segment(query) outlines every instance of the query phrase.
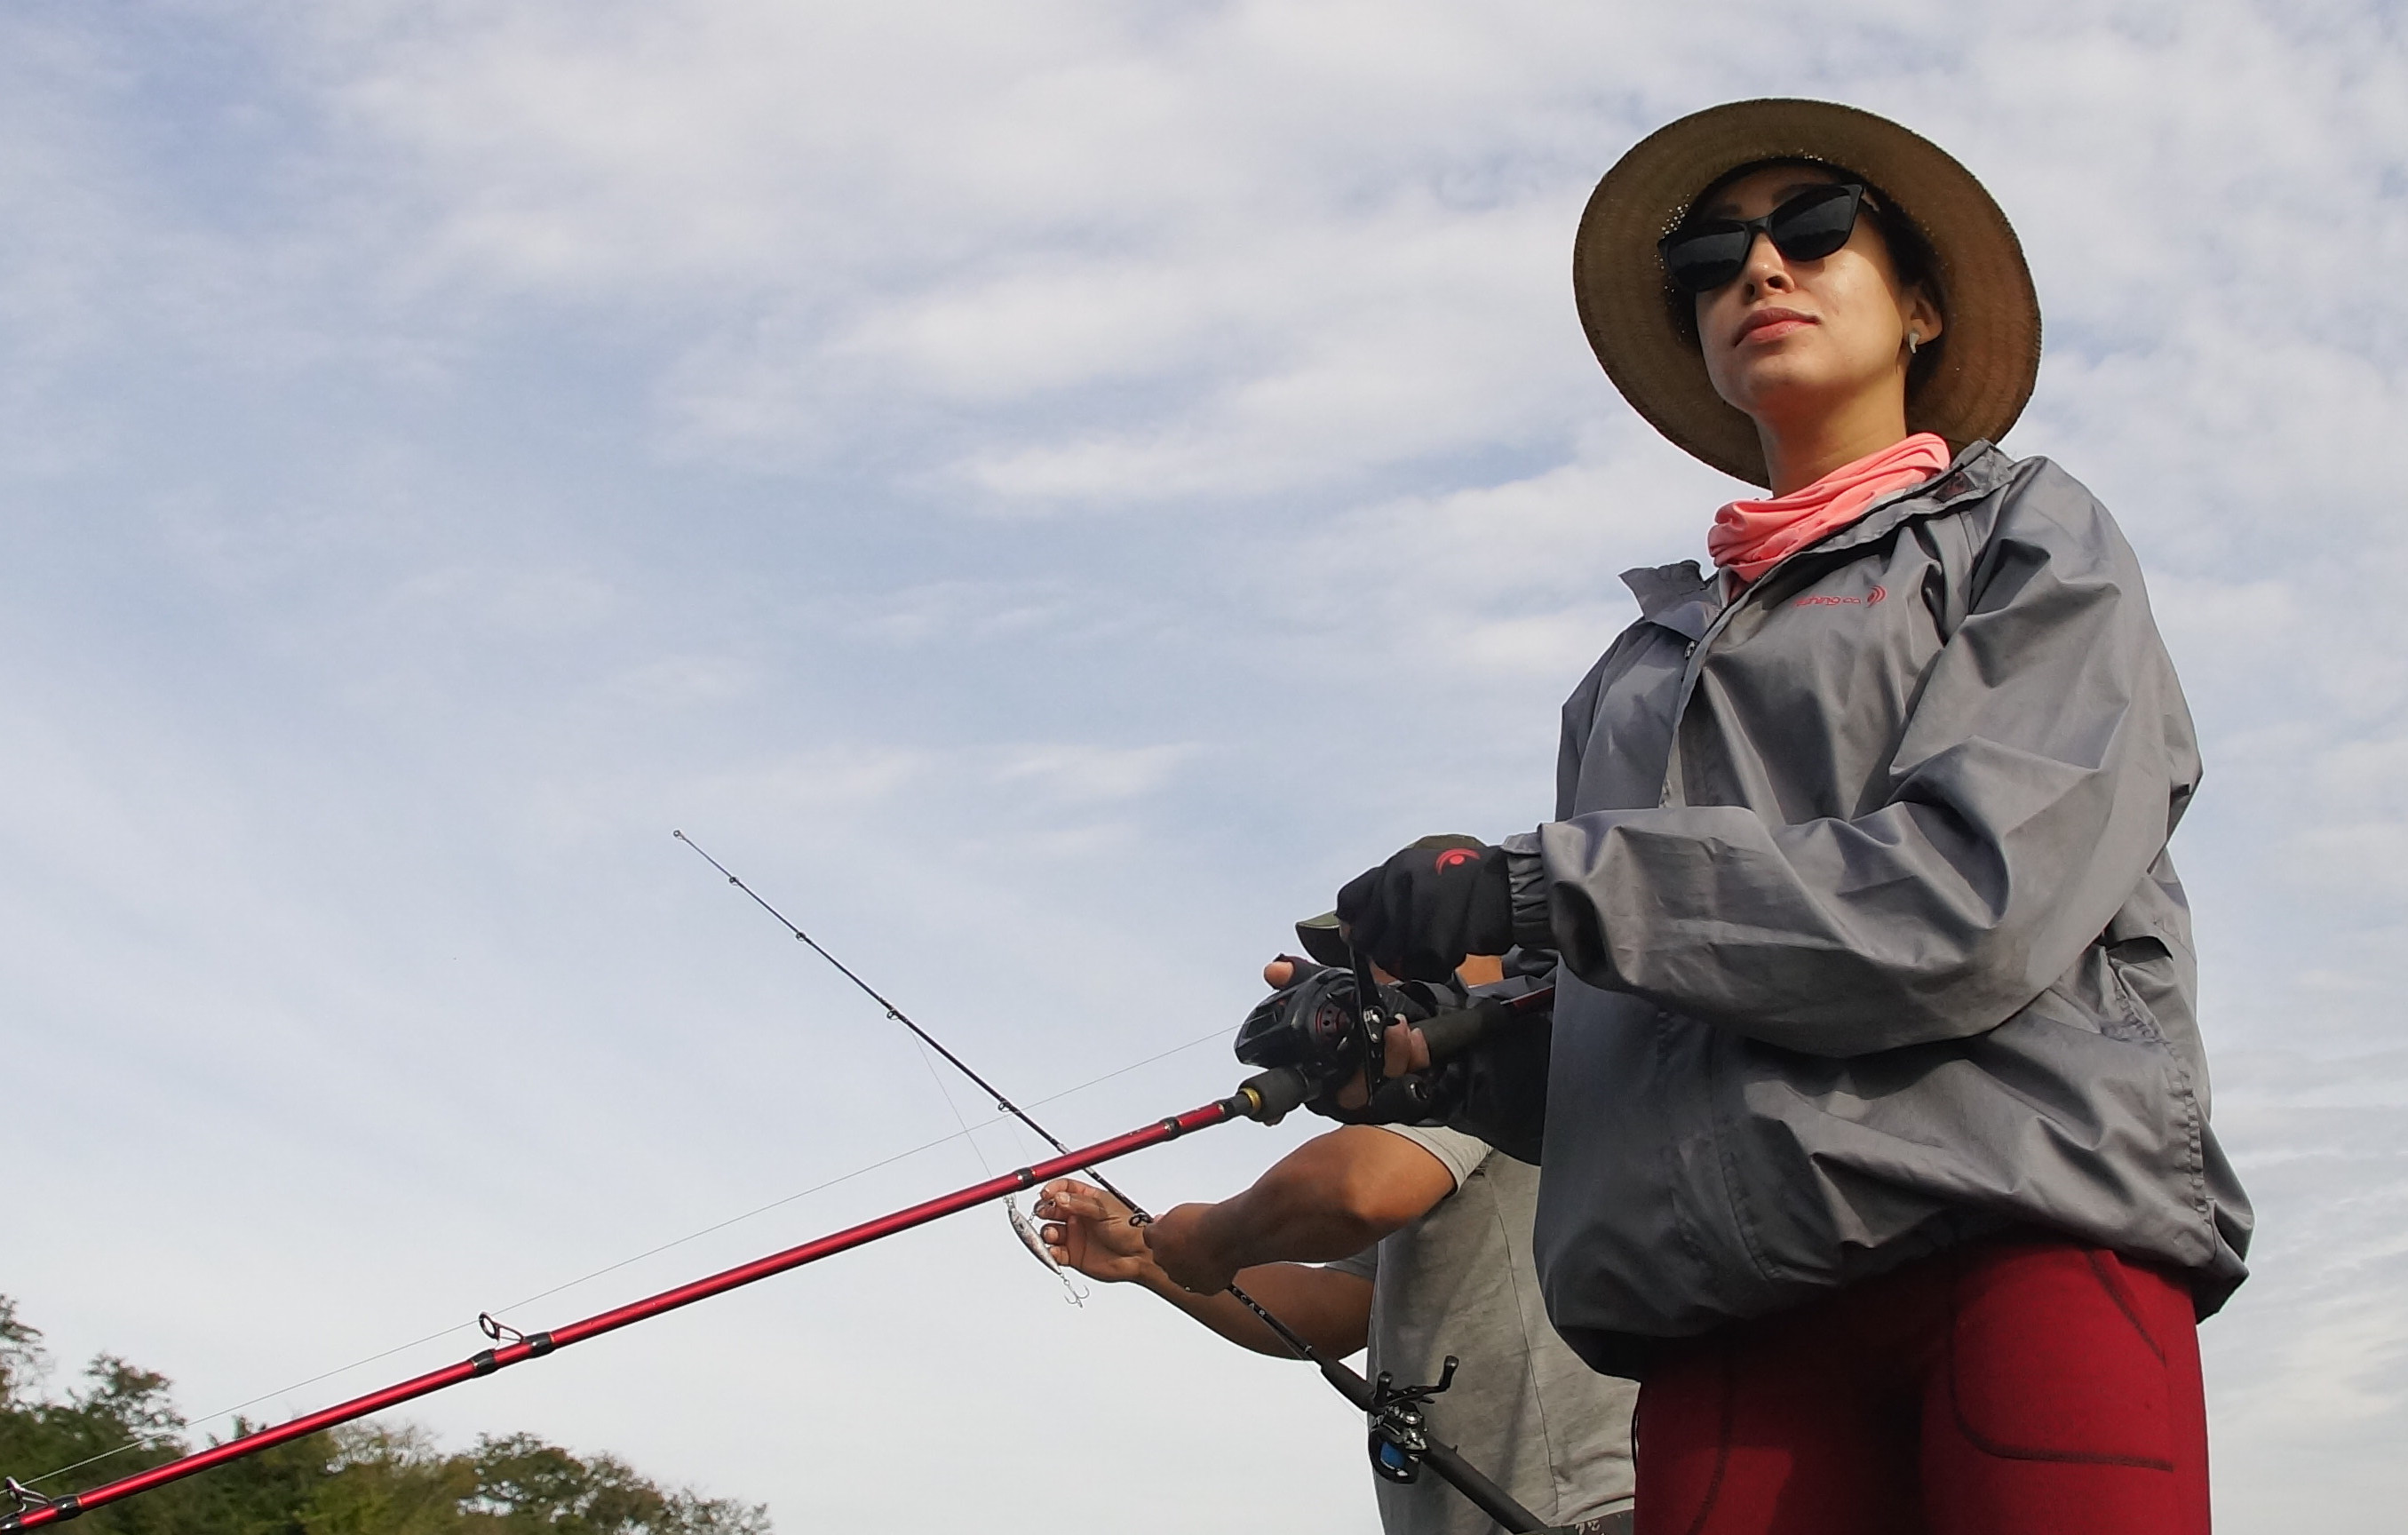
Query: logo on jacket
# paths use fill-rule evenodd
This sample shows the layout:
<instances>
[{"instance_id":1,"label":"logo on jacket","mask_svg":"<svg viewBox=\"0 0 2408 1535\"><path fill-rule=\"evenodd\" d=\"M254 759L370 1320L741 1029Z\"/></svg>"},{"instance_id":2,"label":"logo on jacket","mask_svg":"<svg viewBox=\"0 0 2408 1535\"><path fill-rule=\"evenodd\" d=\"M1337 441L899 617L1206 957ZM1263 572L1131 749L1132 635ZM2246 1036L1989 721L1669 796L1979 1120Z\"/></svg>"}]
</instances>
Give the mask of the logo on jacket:
<instances>
[{"instance_id":1,"label":"logo on jacket","mask_svg":"<svg viewBox=\"0 0 2408 1535\"><path fill-rule=\"evenodd\" d=\"M1860 595L1812 595L1796 598L1792 606L1804 607L1872 606L1885 600L1888 595L1885 586L1876 583L1867 594Z\"/></svg>"},{"instance_id":2,"label":"logo on jacket","mask_svg":"<svg viewBox=\"0 0 2408 1535\"><path fill-rule=\"evenodd\" d=\"M1454 868L1478 860L1478 853L1468 849L1456 848L1447 850L1440 854L1435 861L1435 867L1441 869Z\"/></svg>"}]
</instances>

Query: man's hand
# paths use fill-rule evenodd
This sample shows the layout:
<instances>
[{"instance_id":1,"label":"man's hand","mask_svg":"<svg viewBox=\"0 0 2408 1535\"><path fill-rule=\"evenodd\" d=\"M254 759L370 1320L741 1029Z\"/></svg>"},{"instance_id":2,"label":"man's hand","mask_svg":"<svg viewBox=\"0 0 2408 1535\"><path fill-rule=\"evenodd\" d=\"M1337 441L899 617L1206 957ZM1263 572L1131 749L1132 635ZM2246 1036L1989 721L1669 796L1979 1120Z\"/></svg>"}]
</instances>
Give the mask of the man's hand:
<instances>
[{"instance_id":1,"label":"man's hand","mask_svg":"<svg viewBox=\"0 0 2408 1535\"><path fill-rule=\"evenodd\" d=\"M1149 1252L1143 1228L1133 1222L1127 1205L1101 1190L1072 1179L1060 1179L1046 1184L1033 1209L1043 1225L1039 1233L1055 1262L1101 1283L1143 1283L1158 1288L1164 1281Z\"/></svg>"},{"instance_id":2,"label":"man's hand","mask_svg":"<svg viewBox=\"0 0 2408 1535\"><path fill-rule=\"evenodd\" d=\"M1182 1204L1170 1210L1141 1229L1154 1264L1173 1284L1194 1295L1212 1295L1227 1289L1241 1265L1211 1240L1208 1232L1208 1214L1221 1207L1203 1204Z\"/></svg>"},{"instance_id":3,"label":"man's hand","mask_svg":"<svg viewBox=\"0 0 2408 1535\"><path fill-rule=\"evenodd\" d=\"M1419 1027L1402 1023L1389 1024L1383 1035L1383 1080L1428 1069L1432 1063L1426 1040ZM1362 1108L1369 1101L1369 1088L1364 1073L1360 1072L1340 1088L1336 1099L1339 1109L1351 1111Z\"/></svg>"},{"instance_id":4,"label":"man's hand","mask_svg":"<svg viewBox=\"0 0 2408 1535\"><path fill-rule=\"evenodd\" d=\"M1383 1077L1390 1078L1429 1069L1431 1061L1426 1041L1419 1028L1402 1023L1389 1025L1383 1035ZM1300 965L1312 963L1280 954L1263 968L1264 981L1275 989L1283 989L1294 982ZM1369 1102L1369 1090L1363 1073L1339 1088L1337 1102L1340 1109L1354 1110ZM1474 955L1473 962L1494 968L1495 960ZM1375 969L1375 977L1384 983L1391 978ZM1496 977L1484 973L1478 979L1484 981Z\"/></svg>"}]
</instances>

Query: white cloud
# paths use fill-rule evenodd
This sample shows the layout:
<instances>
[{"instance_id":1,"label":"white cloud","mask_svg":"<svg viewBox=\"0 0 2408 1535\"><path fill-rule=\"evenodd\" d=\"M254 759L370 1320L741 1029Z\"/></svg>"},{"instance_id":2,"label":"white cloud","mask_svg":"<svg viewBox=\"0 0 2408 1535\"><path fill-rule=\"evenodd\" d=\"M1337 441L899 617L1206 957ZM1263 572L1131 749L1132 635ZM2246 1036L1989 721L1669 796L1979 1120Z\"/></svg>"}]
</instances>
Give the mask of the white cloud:
<instances>
[{"instance_id":1,"label":"white cloud","mask_svg":"<svg viewBox=\"0 0 2408 1535\"><path fill-rule=\"evenodd\" d=\"M1123 800L1160 791L1182 764L1194 756L1194 748L1181 743L1121 749L1066 743L1005 748L995 771L1005 782L1034 782L1050 796L1070 804Z\"/></svg>"}]
</instances>

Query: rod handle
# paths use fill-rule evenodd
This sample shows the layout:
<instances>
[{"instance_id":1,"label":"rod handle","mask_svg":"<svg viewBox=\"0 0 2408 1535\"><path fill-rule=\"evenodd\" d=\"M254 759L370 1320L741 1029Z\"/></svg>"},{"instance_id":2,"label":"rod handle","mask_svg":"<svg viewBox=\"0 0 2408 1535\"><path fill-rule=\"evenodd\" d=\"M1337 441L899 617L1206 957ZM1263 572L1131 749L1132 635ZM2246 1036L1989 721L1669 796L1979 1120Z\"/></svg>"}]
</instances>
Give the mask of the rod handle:
<instances>
[{"instance_id":1,"label":"rod handle","mask_svg":"<svg viewBox=\"0 0 2408 1535\"><path fill-rule=\"evenodd\" d=\"M1244 1116L1273 1126L1306 1100L1309 1086L1302 1073L1292 1068L1278 1068L1259 1073L1240 1083L1233 1101Z\"/></svg>"},{"instance_id":2,"label":"rod handle","mask_svg":"<svg viewBox=\"0 0 2408 1535\"><path fill-rule=\"evenodd\" d=\"M1451 1485L1484 1514L1512 1535L1544 1535L1553 1528L1513 1499L1508 1492L1466 1461L1453 1445L1433 1441L1425 1454L1425 1465Z\"/></svg>"},{"instance_id":3,"label":"rod handle","mask_svg":"<svg viewBox=\"0 0 2408 1535\"><path fill-rule=\"evenodd\" d=\"M1510 1020L1515 1013L1504 999L1482 997L1467 1008L1440 1012L1415 1026L1422 1034L1434 1064L1469 1051L1487 1032Z\"/></svg>"}]
</instances>

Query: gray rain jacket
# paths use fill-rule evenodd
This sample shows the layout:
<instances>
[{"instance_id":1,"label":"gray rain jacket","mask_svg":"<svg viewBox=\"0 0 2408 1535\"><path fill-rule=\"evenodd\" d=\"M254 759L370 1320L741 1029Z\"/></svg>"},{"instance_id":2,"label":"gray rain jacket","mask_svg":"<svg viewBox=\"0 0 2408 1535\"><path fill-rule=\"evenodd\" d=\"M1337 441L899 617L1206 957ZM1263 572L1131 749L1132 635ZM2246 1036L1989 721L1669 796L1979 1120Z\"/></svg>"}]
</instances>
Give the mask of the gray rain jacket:
<instances>
[{"instance_id":1,"label":"gray rain jacket","mask_svg":"<svg viewBox=\"0 0 2408 1535\"><path fill-rule=\"evenodd\" d=\"M2200 771L2193 727L2129 547L2102 506L2057 466L1975 444L1948 471L1777 566L1733 601L1693 563L1626 575L1642 610L1565 705L1556 820L1506 845L1517 857L1517 921L1531 939L1549 925L1561 956L1534 1250L1551 1320L1595 1368L1638 1374L1653 1341L1778 1311L1989 1230L2036 1226L2189 1270L2203 1315L2241 1283L2253 1214L2210 1128L2187 905L2165 849Z\"/></svg>"}]
</instances>

